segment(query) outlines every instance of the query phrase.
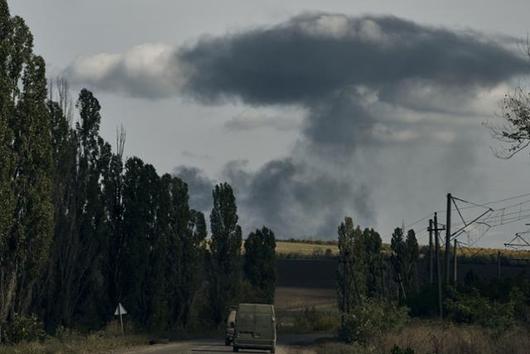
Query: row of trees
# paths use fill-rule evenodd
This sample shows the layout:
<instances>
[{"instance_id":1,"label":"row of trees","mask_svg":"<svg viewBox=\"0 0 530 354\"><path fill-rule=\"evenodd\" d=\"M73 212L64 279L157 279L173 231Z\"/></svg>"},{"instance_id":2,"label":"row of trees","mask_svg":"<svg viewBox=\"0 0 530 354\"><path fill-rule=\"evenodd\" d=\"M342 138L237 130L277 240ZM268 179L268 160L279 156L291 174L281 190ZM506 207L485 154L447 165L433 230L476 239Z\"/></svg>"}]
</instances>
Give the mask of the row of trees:
<instances>
[{"instance_id":1,"label":"row of trees","mask_svg":"<svg viewBox=\"0 0 530 354\"><path fill-rule=\"evenodd\" d=\"M230 306L241 300L240 283L245 282L252 296L269 302L273 299L275 279L274 261L275 247L274 233L266 228L251 233L245 243L245 256L242 255L242 232L238 222L236 202L231 186L225 183L217 185L213 191L213 207L210 215L211 235L208 239L205 216L189 207L188 185L180 178L167 174L159 175L153 166L136 157L124 159L125 131L118 131L115 151L100 135L101 105L93 93L83 88L74 106L70 98L68 86L63 80L49 85L45 75L45 61L34 53L31 33L21 18L10 16L6 0L0 0L0 326L5 326L19 317L35 313L51 330L58 326L97 327L110 320L117 302L122 302L137 324L148 328L165 329L189 326L194 311L203 311L214 324L222 322Z\"/></svg>"},{"instance_id":2,"label":"row of trees","mask_svg":"<svg viewBox=\"0 0 530 354\"><path fill-rule=\"evenodd\" d=\"M338 227L338 236L339 258L337 277L337 292L338 306L341 313L348 314L356 307L363 304L366 299L373 298L396 299L401 303L405 302L407 294L417 292L416 277L416 267L419 255L418 244L413 230L409 230L405 239L402 228L396 228L391 239L390 252L383 250L381 237L374 229L368 229L361 230L360 226L355 227L351 218L346 217L344 222Z\"/></svg>"},{"instance_id":3,"label":"row of trees","mask_svg":"<svg viewBox=\"0 0 530 354\"><path fill-rule=\"evenodd\" d=\"M10 16L6 1L0 1L0 323L4 322L13 312L21 312L27 310L31 305L41 270L46 261L49 247L53 233L53 180L52 122L46 99L47 95L44 59L33 53L33 39L29 29L21 18Z\"/></svg>"}]
</instances>

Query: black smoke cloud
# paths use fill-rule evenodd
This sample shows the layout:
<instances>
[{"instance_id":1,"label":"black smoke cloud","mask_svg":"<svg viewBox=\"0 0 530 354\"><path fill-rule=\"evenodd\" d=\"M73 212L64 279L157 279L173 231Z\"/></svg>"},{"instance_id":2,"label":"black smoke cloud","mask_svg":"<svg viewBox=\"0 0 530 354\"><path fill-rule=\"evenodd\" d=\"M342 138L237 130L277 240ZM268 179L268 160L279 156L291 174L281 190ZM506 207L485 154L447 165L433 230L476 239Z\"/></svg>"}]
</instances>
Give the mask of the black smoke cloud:
<instances>
[{"instance_id":1,"label":"black smoke cloud","mask_svg":"<svg viewBox=\"0 0 530 354\"><path fill-rule=\"evenodd\" d=\"M186 166L179 166L174 169L173 175L178 177L187 183L190 197L190 206L197 210L205 212L212 208L212 191L214 182L203 173L199 168Z\"/></svg>"},{"instance_id":2,"label":"black smoke cloud","mask_svg":"<svg viewBox=\"0 0 530 354\"><path fill-rule=\"evenodd\" d=\"M394 17L373 17L353 18L340 15L317 14L296 17L285 23L266 29L260 29L219 38L204 39L189 49L180 51L178 60L190 66L190 76L184 88L191 94L205 101L237 97L250 104L302 103L311 105L315 101L320 102L336 92L350 86L392 87L405 81L431 81L443 86L461 87L492 86L512 76L529 71L528 62L502 47L496 42L476 33L454 32L448 30L423 26Z\"/></svg>"},{"instance_id":3,"label":"black smoke cloud","mask_svg":"<svg viewBox=\"0 0 530 354\"><path fill-rule=\"evenodd\" d=\"M169 95L185 95L207 104L221 104L227 101L234 101L253 106L299 106L307 111L300 140L286 158L269 162L256 171L250 171L242 162L232 162L225 167L224 178L233 182L238 193L243 221L254 227L267 224L284 236L334 235L338 222L348 213L365 225L376 221L374 195L389 185L395 186L397 195L384 196L390 205L401 206L399 191L425 185L421 169L428 166L430 192L422 191L423 198L428 199L452 186L445 184L447 180L472 180L474 140L466 136L461 125L449 124L455 116L469 118L475 114L470 104L478 94L530 71L529 61L508 48L516 41L489 37L472 31L457 31L421 25L395 17L350 17L338 14L303 14L280 24L214 37L205 37L189 47L176 49L170 54L165 48L157 70L128 65L127 54L107 60L102 70L95 70L102 60L85 62L98 75L91 75L89 84L103 88L115 87L136 96L143 91L137 87L150 87L147 98L165 97ZM210 193L205 194L207 183L197 170L180 169L179 174L191 184L191 191L199 194L197 203L206 208ZM410 173L397 161L410 158L418 151L424 160L410 163L419 173ZM431 162L434 157L451 156L441 174ZM83 68L74 65L68 69L75 81L82 77ZM463 162L451 145L465 152L465 169ZM444 170L451 170L451 179L444 177ZM394 176L404 176L402 181L395 181ZM117 78L127 84L114 83Z\"/></svg>"},{"instance_id":4,"label":"black smoke cloud","mask_svg":"<svg viewBox=\"0 0 530 354\"><path fill-rule=\"evenodd\" d=\"M385 183L385 162L400 155L382 153L381 146L392 144L407 144L413 152L414 144L421 140L436 144L433 138L444 135L423 136L440 127L424 127L407 124L395 113L384 118L376 114L382 106L408 111L446 114L467 111L467 104L482 90L489 89L515 76L528 73L530 69L528 62L494 40L473 32L454 32L446 29L423 26L394 17L370 17L354 18L340 15L311 14L296 17L276 26L202 40L192 47L178 51L178 61L187 68L188 79L182 88L187 94L202 102L213 104L229 100L238 100L253 106L278 105L301 105L308 111L304 124L302 137L289 157L268 163L253 173L236 164L225 169L226 178L238 183L243 212L249 225L268 224L285 236L332 236L342 216L349 214L365 225L376 221L372 195L378 183ZM461 169L462 159L453 154L454 148L449 146L447 154L454 157L446 165L453 168L451 181L472 174L472 168ZM467 166L473 166L472 140L455 136L453 144L466 151L465 157ZM416 176L411 175L408 182L413 183Z\"/></svg>"},{"instance_id":5,"label":"black smoke cloud","mask_svg":"<svg viewBox=\"0 0 530 354\"><path fill-rule=\"evenodd\" d=\"M243 199L245 207L253 211L249 224L258 225L264 222L274 227L280 235L300 237L329 237L333 232L341 218L343 213L349 211L354 212L358 220L373 221L373 210L368 189L364 186L355 184L327 173L317 173L309 166L292 159L286 159L268 162L254 175Z\"/></svg>"}]
</instances>

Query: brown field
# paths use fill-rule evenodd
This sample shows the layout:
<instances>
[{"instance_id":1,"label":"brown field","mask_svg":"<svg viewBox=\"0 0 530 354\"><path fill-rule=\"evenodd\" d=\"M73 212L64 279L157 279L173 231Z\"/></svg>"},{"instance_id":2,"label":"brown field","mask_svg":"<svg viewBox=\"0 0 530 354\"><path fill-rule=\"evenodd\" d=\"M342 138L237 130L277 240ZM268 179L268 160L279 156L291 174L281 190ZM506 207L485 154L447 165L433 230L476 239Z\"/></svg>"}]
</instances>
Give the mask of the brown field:
<instances>
[{"instance_id":1,"label":"brown field","mask_svg":"<svg viewBox=\"0 0 530 354\"><path fill-rule=\"evenodd\" d=\"M333 245L321 244L301 242L277 241L276 244L276 250L277 254L282 255L298 255L307 256L318 255L322 255L326 254L327 249L333 255L338 255L338 245Z\"/></svg>"},{"instance_id":2,"label":"brown field","mask_svg":"<svg viewBox=\"0 0 530 354\"><path fill-rule=\"evenodd\" d=\"M499 251L500 251L501 256L514 259L530 259L530 250L520 250L504 249L482 248L471 248L463 247L458 249L458 254L463 255L468 257L473 256L485 256L496 257Z\"/></svg>"},{"instance_id":3,"label":"brown field","mask_svg":"<svg viewBox=\"0 0 530 354\"><path fill-rule=\"evenodd\" d=\"M276 241L276 252L280 255L299 255L303 256L322 255L326 254L326 251L335 256L338 255L338 246L335 244L324 244L308 241ZM498 249L494 248L466 247L462 247L458 249L458 254L469 257L472 256L487 256L496 257L499 251L500 251L501 256L514 259L530 259L530 250ZM385 251L389 250L389 244L383 244L383 250Z\"/></svg>"},{"instance_id":4,"label":"brown field","mask_svg":"<svg viewBox=\"0 0 530 354\"><path fill-rule=\"evenodd\" d=\"M275 294L275 307L279 310L297 310L310 307L321 308L333 308L336 304L336 291L333 289L298 288L293 287L277 287Z\"/></svg>"}]
</instances>

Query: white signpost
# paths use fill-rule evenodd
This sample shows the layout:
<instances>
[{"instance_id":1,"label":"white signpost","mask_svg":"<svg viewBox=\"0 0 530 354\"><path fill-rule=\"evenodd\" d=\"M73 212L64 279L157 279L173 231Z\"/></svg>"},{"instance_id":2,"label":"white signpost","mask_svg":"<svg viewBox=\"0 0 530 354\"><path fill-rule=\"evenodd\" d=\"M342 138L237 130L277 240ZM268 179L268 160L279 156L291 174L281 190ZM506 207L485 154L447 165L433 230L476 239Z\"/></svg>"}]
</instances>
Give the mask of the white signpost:
<instances>
[{"instance_id":1,"label":"white signpost","mask_svg":"<svg viewBox=\"0 0 530 354\"><path fill-rule=\"evenodd\" d=\"M124 330L123 319L122 320L123 315L127 314L127 312L120 302L118 305L115 311L114 315L120 317L120 321L122 332L122 334L124 334Z\"/></svg>"}]
</instances>

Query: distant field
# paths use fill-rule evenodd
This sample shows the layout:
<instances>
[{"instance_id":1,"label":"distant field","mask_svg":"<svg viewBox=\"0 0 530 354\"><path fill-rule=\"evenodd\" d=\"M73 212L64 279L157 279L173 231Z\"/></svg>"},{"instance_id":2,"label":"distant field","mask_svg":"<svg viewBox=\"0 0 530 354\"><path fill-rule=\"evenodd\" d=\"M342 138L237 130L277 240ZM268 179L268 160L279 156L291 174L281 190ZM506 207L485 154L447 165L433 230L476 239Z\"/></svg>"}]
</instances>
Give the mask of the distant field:
<instances>
[{"instance_id":1,"label":"distant field","mask_svg":"<svg viewBox=\"0 0 530 354\"><path fill-rule=\"evenodd\" d=\"M276 252L281 255L290 255L288 254L297 255L309 256L316 255L338 255L338 246L330 244L321 244L305 242L276 241Z\"/></svg>"},{"instance_id":2,"label":"distant field","mask_svg":"<svg viewBox=\"0 0 530 354\"><path fill-rule=\"evenodd\" d=\"M482 248L467 248L463 247L458 249L458 254L466 256L487 256L496 257L500 250L501 256L517 259L530 259L530 250L520 250L504 249Z\"/></svg>"},{"instance_id":3,"label":"distant field","mask_svg":"<svg viewBox=\"0 0 530 354\"><path fill-rule=\"evenodd\" d=\"M280 255L292 255L309 256L330 255L334 256L338 255L338 246L335 244L325 244L308 241L276 241L276 252ZM498 252L501 251L501 256L516 259L530 259L530 250L495 249L493 248L470 248L462 247L458 249L458 254L468 257L477 256L496 257ZM389 250L389 245L387 244L383 244L383 250Z\"/></svg>"},{"instance_id":4,"label":"distant field","mask_svg":"<svg viewBox=\"0 0 530 354\"><path fill-rule=\"evenodd\" d=\"M275 307L279 310L285 310L292 311L310 307L321 308L336 308L336 289L316 289L292 287L277 287L275 293Z\"/></svg>"}]
</instances>

